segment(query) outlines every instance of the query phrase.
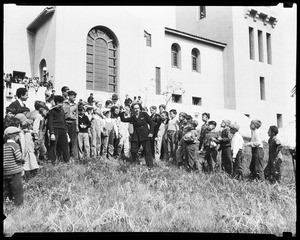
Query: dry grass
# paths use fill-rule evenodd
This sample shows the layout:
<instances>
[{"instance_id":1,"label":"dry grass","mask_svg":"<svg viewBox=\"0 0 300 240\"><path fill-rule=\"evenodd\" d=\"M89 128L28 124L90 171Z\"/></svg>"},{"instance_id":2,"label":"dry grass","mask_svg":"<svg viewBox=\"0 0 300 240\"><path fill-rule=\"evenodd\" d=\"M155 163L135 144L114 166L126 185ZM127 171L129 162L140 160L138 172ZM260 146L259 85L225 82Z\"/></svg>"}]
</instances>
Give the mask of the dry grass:
<instances>
[{"instance_id":1,"label":"dry grass","mask_svg":"<svg viewBox=\"0 0 300 240\"><path fill-rule=\"evenodd\" d=\"M284 232L296 233L296 200L295 181L290 156L284 156L283 180L281 184L270 185L266 182L237 181L229 178L222 173L208 175L204 174L188 173L184 171L160 162L153 172L149 172L145 166L135 166L113 159L109 162L104 162L98 159L94 159L80 163L59 164L55 166L48 164L39 171L38 175L25 183L24 204L17 209L9 202L4 203L4 213L7 217L4 223L4 233L9 236L16 232L104 232L108 231L157 232L190 232L257 233L275 234L279 236ZM248 167L250 158L247 154L247 162Z\"/></svg>"}]
</instances>

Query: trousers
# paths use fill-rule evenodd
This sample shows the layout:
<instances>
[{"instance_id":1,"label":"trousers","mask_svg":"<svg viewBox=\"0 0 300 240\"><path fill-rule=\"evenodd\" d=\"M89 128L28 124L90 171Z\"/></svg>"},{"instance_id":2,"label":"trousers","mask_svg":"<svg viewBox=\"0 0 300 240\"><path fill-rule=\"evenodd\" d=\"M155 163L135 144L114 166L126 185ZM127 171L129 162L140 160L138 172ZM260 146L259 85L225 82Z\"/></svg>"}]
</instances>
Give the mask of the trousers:
<instances>
[{"instance_id":1,"label":"trousers","mask_svg":"<svg viewBox=\"0 0 300 240\"><path fill-rule=\"evenodd\" d=\"M152 166L153 168L153 160L151 150L150 140L147 140L145 141L131 142L131 151L133 162L140 163L138 154L141 144L145 152L145 157L146 165L151 168Z\"/></svg>"},{"instance_id":2,"label":"trousers","mask_svg":"<svg viewBox=\"0 0 300 240\"><path fill-rule=\"evenodd\" d=\"M23 185L22 180L21 173L17 173L12 175L4 176L3 181L3 194L4 200L8 197L9 199L13 201L15 205L21 205L23 202Z\"/></svg>"},{"instance_id":3,"label":"trousers","mask_svg":"<svg viewBox=\"0 0 300 240\"><path fill-rule=\"evenodd\" d=\"M250 166L250 178L253 179L263 180L264 179L263 166L264 153L263 148L257 147L253 147L252 150L252 156Z\"/></svg>"},{"instance_id":4,"label":"trousers","mask_svg":"<svg viewBox=\"0 0 300 240\"><path fill-rule=\"evenodd\" d=\"M87 158L90 158L90 147L89 138L89 134L85 132L79 132L78 135L78 151L79 159L82 159L85 151L85 153ZM83 148L84 146L84 150L83 152Z\"/></svg>"}]
</instances>

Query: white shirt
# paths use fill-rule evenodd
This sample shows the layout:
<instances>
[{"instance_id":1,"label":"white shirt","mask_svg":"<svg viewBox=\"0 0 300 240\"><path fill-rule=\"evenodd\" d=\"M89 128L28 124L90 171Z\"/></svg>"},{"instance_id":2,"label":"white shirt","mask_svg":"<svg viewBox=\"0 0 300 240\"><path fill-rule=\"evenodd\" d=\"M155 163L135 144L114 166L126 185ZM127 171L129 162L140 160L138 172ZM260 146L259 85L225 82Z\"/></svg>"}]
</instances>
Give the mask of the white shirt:
<instances>
[{"instance_id":1,"label":"white shirt","mask_svg":"<svg viewBox=\"0 0 300 240\"><path fill-rule=\"evenodd\" d=\"M179 128L178 121L177 117L173 117L175 118L169 120L168 127L167 131L168 130L171 130L178 131Z\"/></svg>"},{"instance_id":2,"label":"white shirt","mask_svg":"<svg viewBox=\"0 0 300 240\"><path fill-rule=\"evenodd\" d=\"M25 106L24 102L20 99L18 97L17 101L18 100L22 108L23 107Z\"/></svg>"},{"instance_id":3,"label":"white shirt","mask_svg":"<svg viewBox=\"0 0 300 240\"><path fill-rule=\"evenodd\" d=\"M263 144L261 136L260 131L259 129L254 129L256 130L251 130L251 140L247 145L251 147L259 147L263 148Z\"/></svg>"},{"instance_id":4,"label":"white shirt","mask_svg":"<svg viewBox=\"0 0 300 240\"><path fill-rule=\"evenodd\" d=\"M236 156L239 150L243 148L244 142L244 141L240 133L238 132L236 132L233 136L231 140L231 149L233 154L232 157L235 158L236 158Z\"/></svg>"}]
</instances>

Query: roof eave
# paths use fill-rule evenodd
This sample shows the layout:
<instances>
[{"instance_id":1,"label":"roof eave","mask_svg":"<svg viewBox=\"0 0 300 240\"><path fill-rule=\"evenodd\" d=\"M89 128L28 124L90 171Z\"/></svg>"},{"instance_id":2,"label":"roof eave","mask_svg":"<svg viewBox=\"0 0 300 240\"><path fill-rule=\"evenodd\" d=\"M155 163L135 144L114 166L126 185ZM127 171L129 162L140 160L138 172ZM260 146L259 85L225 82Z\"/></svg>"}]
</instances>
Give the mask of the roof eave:
<instances>
[{"instance_id":1,"label":"roof eave","mask_svg":"<svg viewBox=\"0 0 300 240\"><path fill-rule=\"evenodd\" d=\"M198 41L212 45L219 47L224 48L228 45L227 44L204 38L194 35L190 34L177 30L166 27L165 26L165 30L168 34L169 33L184 37Z\"/></svg>"},{"instance_id":2,"label":"roof eave","mask_svg":"<svg viewBox=\"0 0 300 240\"><path fill-rule=\"evenodd\" d=\"M29 32L34 33L38 27L42 25L54 12L55 11L55 7L47 7L28 25L27 30Z\"/></svg>"}]
</instances>

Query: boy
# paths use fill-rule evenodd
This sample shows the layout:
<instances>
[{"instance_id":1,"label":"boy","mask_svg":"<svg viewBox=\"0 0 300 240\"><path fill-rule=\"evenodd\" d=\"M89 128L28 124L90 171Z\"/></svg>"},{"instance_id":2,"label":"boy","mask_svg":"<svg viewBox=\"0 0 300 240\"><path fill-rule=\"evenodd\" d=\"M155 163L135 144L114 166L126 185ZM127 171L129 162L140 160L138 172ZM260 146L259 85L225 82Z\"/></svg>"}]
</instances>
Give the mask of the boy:
<instances>
[{"instance_id":1,"label":"boy","mask_svg":"<svg viewBox=\"0 0 300 240\"><path fill-rule=\"evenodd\" d=\"M181 138L190 130L190 126L189 123L191 122L192 118L190 115L180 113L179 115L180 123L180 128L178 132L178 147L176 151L176 162L179 168L183 163L183 159L185 155L185 151L186 147L185 146L185 141Z\"/></svg>"},{"instance_id":2,"label":"boy","mask_svg":"<svg viewBox=\"0 0 300 240\"><path fill-rule=\"evenodd\" d=\"M104 119L104 123L102 135L102 155L105 161L109 160L109 157L112 157L114 153L114 148L113 144L114 136L119 133L116 125L114 121L111 118L111 113L110 109L106 108L105 107L102 111Z\"/></svg>"},{"instance_id":3,"label":"boy","mask_svg":"<svg viewBox=\"0 0 300 240\"><path fill-rule=\"evenodd\" d=\"M98 157L100 156L101 148L101 134L103 130L104 123L103 116L101 111L102 107L102 102L98 101L97 101L95 105L96 105L94 111L93 117L91 122L91 126L90 130L92 135L91 154L92 157Z\"/></svg>"},{"instance_id":4,"label":"boy","mask_svg":"<svg viewBox=\"0 0 300 240\"><path fill-rule=\"evenodd\" d=\"M233 167L231 149L231 140L232 136L230 132L230 128L231 122L228 120L223 120L221 124L221 128L223 128L219 137L218 138L218 142L220 145L219 151L221 151L221 162L222 170L226 170L224 171L231 176L232 175Z\"/></svg>"},{"instance_id":5,"label":"boy","mask_svg":"<svg viewBox=\"0 0 300 240\"><path fill-rule=\"evenodd\" d=\"M63 103L63 109L65 113L65 117L67 126L67 131L70 137L70 141L69 146L70 156L74 158L77 158L77 134L79 130L78 125L78 106L75 102L77 94L76 92L69 90L67 94L69 99L65 99Z\"/></svg>"},{"instance_id":6,"label":"boy","mask_svg":"<svg viewBox=\"0 0 300 240\"><path fill-rule=\"evenodd\" d=\"M55 106L53 106L50 110L48 114L48 127L50 136L49 157L53 164L55 164L56 158L57 157L56 152L58 146L62 151L63 153L63 159L65 162L69 162L70 158L69 149L69 144L68 146L69 138L67 128L64 111L62 107L63 105L64 99L61 95L56 95L54 98Z\"/></svg>"},{"instance_id":7,"label":"boy","mask_svg":"<svg viewBox=\"0 0 300 240\"><path fill-rule=\"evenodd\" d=\"M11 124L11 119L15 116L16 112L17 111L13 108L7 107L6 110L6 115L4 119L4 128L6 128L10 126Z\"/></svg>"},{"instance_id":8,"label":"boy","mask_svg":"<svg viewBox=\"0 0 300 240\"><path fill-rule=\"evenodd\" d=\"M156 151L159 158L159 159L163 160L165 156L166 152L166 141L165 137L167 126L168 126L169 116L167 111L163 111L160 115L161 115L161 119L162 119L159 130L157 134L156 143Z\"/></svg>"},{"instance_id":9,"label":"boy","mask_svg":"<svg viewBox=\"0 0 300 240\"><path fill-rule=\"evenodd\" d=\"M179 129L179 123L177 117L176 119L177 112L175 109L171 109L169 112L170 119L168 124L167 135L167 161L175 162L177 145L177 133Z\"/></svg>"},{"instance_id":10,"label":"boy","mask_svg":"<svg viewBox=\"0 0 300 240\"><path fill-rule=\"evenodd\" d=\"M244 171L243 164L242 159L243 161L243 155L242 151L244 143L244 141L240 133L238 132L240 127L239 126L239 125L235 123L230 125L230 131L233 136L232 135L231 143L231 147L233 166L233 172L232 176L235 178L243 180L244 176Z\"/></svg>"},{"instance_id":11,"label":"boy","mask_svg":"<svg viewBox=\"0 0 300 240\"><path fill-rule=\"evenodd\" d=\"M205 161L204 165L208 164L207 165L207 166L208 167L204 166L203 170L207 170L210 173L214 171L216 167L215 166L217 162L217 144L218 140L217 139L218 135L216 130L215 130L217 123L214 121L209 121L208 123L208 127L207 131L205 135L204 144L203 142L204 147L203 150L205 153L204 157Z\"/></svg>"},{"instance_id":12,"label":"boy","mask_svg":"<svg viewBox=\"0 0 300 240\"><path fill-rule=\"evenodd\" d=\"M269 146L269 156L268 163L264 171L265 179L269 181L269 182L273 184L277 181L280 182L281 178L281 173L282 155L280 151L281 151L282 147L281 143L277 136L278 132L278 128L275 126L270 126L269 130L268 131L269 138L268 142Z\"/></svg>"},{"instance_id":13,"label":"boy","mask_svg":"<svg viewBox=\"0 0 300 240\"><path fill-rule=\"evenodd\" d=\"M261 125L262 124L260 120L252 120L250 124L251 134L251 141L245 144L245 146L250 146L252 149L252 157L250 165L250 179L253 180L263 180L264 175L263 172L263 164L264 154L262 138L261 138L259 129Z\"/></svg>"},{"instance_id":14,"label":"boy","mask_svg":"<svg viewBox=\"0 0 300 240\"><path fill-rule=\"evenodd\" d=\"M210 114L205 112L205 113L202 114L202 121L204 122L202 126L201 127L200 135L198 141L199 139L199 149L200 151L203 150L203 144L207 130L208 130L208 123L207 123L210 118Z\"/></svg>"},{"instance_id":15,"label":"boy","mask_svg":"<svg viewBox=\"0 0 300 240\"><path fill-rule=\"evenodd\" d=\"M23 202L23 189L22 178L21 176L23 171L22 166L25 162L22 156L19 145L16 142L19 138L20 129L16 127L11 126L5 129L4 134L6 137L7 141L4 145L3 158L3 178L4 176L3 183L3 195L5 200L7 196L11 200L13 200L15 205L21 205Z\"/></svg>"},{"instance_id":16,"label":"boy","mask_svg":"<svg viewBox=\"0 0 300 240\"><path fill-rule=\"evenodd\" d=\"M91 126L91 123L89 119L85 114L84 108L82 107L81 107L77 110L79 111L78 118L79 131L78 136L78 144L79 156L79 160L82 160L83 156L83 146L86 153L87 158L90 158L90 146L88 130Z\"/></svg>"},{"instance_id":17,"label":"boy","mask_svg":"<svg viewBox=\"0 0 300 240\"><path fill-rule=\"evenodd\" d=\"M151 106L150 109L151 116L150 116L154 124L154 133L153 138L150 140L151 144L151 148L152 156L155 160L155 151L157 143L156 138L157 140L157 136L159 129L159 128L161 124L161 116L155 112L157 111L157 106Z\"/></svg>"},{"instance_id":18,"label":"boy","mask_svg":"<svg viewBox=\"0 0 300 240\"><path fill-rule=\"evenodd\" d=\"M198 168L196 162L196 143L198 135L196 128L198 125L197 121L193 120L192 120L186 125L188 126L186 129L187 132L182 136L182 139L184 142L185 160L188 172L189 171L195 170Z\"/></svg>"},{"instance_id":19,"label":"boy","mask_svg":"<svg viewBox=\"0 0 300 240\"><path fill-rule=\"evenodd\" d=\"M124 160L129 161L130 155L130 140L129 125L130 123L121 121L119 127L119 131L120 139L118 147L118 150L120 157L123 149L124 152L124 154L122 157ZM125 111L125 115L124 113L125 118L128 117L130 117L131 113L130 112L130 106L126 106L124 107Z\"/></svg>"}]
</instances>

